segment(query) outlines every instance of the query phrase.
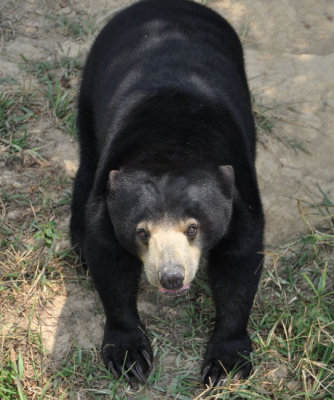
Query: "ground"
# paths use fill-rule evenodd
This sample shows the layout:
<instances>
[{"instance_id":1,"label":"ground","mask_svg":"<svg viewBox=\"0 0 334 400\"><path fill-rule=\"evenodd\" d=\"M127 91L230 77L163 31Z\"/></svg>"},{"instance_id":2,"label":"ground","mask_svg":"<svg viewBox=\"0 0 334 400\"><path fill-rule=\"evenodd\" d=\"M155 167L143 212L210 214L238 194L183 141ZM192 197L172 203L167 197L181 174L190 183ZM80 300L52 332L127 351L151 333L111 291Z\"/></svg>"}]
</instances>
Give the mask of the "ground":
<instances>
[{"instance_id":1,"label":"ground","mask_svg":"<svg viewBox=\"0 0 334 400\"><path fill-rule=\"evenodd\" d=\"M110 398L121 399L200 399L206 396L198 382L200 363L213 320L213 307L205 280L200 277L187 297L170 300L162 297L143 278L138 305L142 318L150 333L156 360L147 386L130 386L124 381L117 382L104 370L98 351L102 336L103 313L89 278L71 250L68 238L69 208L72 182L78 162L75 129L75 100L84 59L96 34L113 13L131 2L118 0L27 0L23 2L2 0L0 7L0 197L1 202L0 237L0 320L0 397L6 399ZM238 32L244 45L246 66L258 130L257 169L266 218L266 265L250 323L254 346L255 373L245 384L231 383L211 395L216 398L303 399L329 399L334 397L332 304L330 271L333 267L332 249L333 244L334 136L334 4L332 0L285 0L278 2L262 0L211 0L202 1L226 17Z\"/></svg>"}]
</instances>

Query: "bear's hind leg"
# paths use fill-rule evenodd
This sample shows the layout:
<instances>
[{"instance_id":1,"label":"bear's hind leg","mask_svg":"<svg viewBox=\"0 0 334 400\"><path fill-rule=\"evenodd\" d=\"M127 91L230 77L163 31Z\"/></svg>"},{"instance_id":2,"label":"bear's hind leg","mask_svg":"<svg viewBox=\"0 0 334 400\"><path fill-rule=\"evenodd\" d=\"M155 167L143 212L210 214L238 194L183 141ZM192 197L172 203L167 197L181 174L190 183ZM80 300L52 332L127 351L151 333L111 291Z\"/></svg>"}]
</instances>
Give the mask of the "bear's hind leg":
<instances>
[{"instance_id":1,"label":"bear's hind leg","mask_svg":"<svg viewBox=\"0 0 334 400\"><path fill-rule=\"evenodd\" d=\"M71 209L71 215L70 228L72 245L79 256L84 260L83 250L85 234L85 210L87 201L93 185L97 163L97 157L95 147L95 142L93 124L91 120L90 107L85 105L84 101L81 97L79 104L78 121L80 148L80 164L74 182Z\"/></svg>"},{"instance_id":2,"label":"bear's hind leg","mask_svg":"<svg viewBox=\"0 0 334 400\"><path fill-rule=\"evenodd\" d=\"M81 163L74 182L71 209L71 216L70 225L71 239L72 245L77 254L84 260L83 251L84 246L85 230L85 209L88 198L93 184L94 172L91 168L87 167L85 163Z\"/></svg>"}]
</instances>

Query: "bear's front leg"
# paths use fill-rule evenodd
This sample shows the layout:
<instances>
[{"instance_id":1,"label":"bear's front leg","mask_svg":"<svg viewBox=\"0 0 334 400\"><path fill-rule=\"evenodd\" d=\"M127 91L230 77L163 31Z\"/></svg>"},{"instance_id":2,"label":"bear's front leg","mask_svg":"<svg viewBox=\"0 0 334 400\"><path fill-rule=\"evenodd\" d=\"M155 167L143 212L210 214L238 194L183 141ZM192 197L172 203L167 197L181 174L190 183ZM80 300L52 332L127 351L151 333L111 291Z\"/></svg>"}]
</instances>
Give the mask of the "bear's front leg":
<instances>
[{"instance_id":1,"label":"bear's front leg","mask_svg":"<svg viewBox=\"0 0 334 400\"><path fill-rule=\"evenodd\" d=\"M114 235L111 224L104 206L94 207L94 212L88 213L92 216L87 219L87 235L85 241L85 257L95 285L103 304L106 316L106 321L102 349L103 362L116 378L123 376L127 379L134 375L141 383L145 383L145 377L151 366L152 360L152 352L150 344L139 318L136 303L138 286L141 270L141 262L125 250L118 242Z\"/></svg>"},{"instance_id":2,"label":"bear's front leg","mask_svg":"<svg viewBox=\"0 0 334 400\"><path fill-rule=\"evenodd\" d=\"M202 368L202 379L204 383L214 387L226 378L228 373L233 372L236 379L245 378L249 375L252 367L250 360L251 344L247 329L248 320L261 271L262 256L254 251L250 254L242 256L235 253L227 255L217 249L212 252L209 260L208 273L216 308L216 320L214 332L208 344Z\"/></svg>"}]
</instances>

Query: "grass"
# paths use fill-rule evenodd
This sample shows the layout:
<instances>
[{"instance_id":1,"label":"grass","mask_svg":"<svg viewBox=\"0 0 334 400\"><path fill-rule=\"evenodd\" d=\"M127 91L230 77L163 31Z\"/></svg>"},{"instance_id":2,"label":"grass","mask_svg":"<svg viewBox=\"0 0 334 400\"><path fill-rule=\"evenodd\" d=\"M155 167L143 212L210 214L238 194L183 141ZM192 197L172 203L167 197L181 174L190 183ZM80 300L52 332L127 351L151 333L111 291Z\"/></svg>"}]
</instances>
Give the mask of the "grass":
<instances>
[{"instance_id":1,"label":"grass","mask_svg":"<svg viewBox=\"0 0 334 400\"><path fill-rule=\"evenodd\" d=\"M302 140L291 138L281 135L277 128L277 122L280 121L291 124L296 124L292 115L283 119L282 112L283 105L273 104L275 105L263 105L259 98L253 95L252 98L252 106L258 137L258 141L265 144L268 138L273 138L279 141L289 148L293 150L296 154L300 151L306 154L312 154L308 148L306 143ZM284 106L285 112L293 115L296 111L290 104L288 107Z\"/></svg>"},{"instance_id":2,"label":"grass","mask_svg":"<svg viewBox=\"0 0 334 400\"><path fill-rule=\"evenodd\" d=\"M42 61L33 63L24 58L20 66L23 70L35 77L41 85L41 93L47 103L50 116L56 126L60 129L69 134L74 136L76 131L75 114L75 105L76 88L73 88L71 82L76 81L82 68L82 63L79 59L75 59L68 57L61 57L52 61Z\"/></svg>"},{"instance_id":3,"label":"grass","mask_svg":"<svg viewBox=\"0 0 334 400\"><path fill-rule=\"evenodd\" d=\"M57 59L51 61L47 61L31 62L22 56L22 63L20 63L21 69L35 76L40 83L45 83L52 82L63 77L69 79L73 75L78 75L83 66L82 62L78 59L74 59L69 57L64 56Z\"/></svg>"},{"instance_id":4,"label":"grass","mask_svg":"<svg viewBox=\"0 0 334 400\"><path fill-rule=\"evenodd\" d=\"M7 139L14 133L18 130L23 131L26 127L26 123L35 116L34 110L31 108L34 104L34 94L27 92L16 91L11 93L0 92L0 139Z\"/></svg>"},{"instance_id":5,"label":"grass","mask_svg":"<svg viewBox=\"0 0 334 400\"><path fill-rule=\"evenodd\" d=\"M96 29L96 17L92 15L86 13L82 13L82 14L72 17L62 14L59 16L47 15L44 17L54 22L55 26L61 30L63 35L73 38L74 40L78 40L87 38L91 37L94 33Z\"/></svg>"},{"instance_id":6,"label":"grass","mask_svg":"<svg viewBox=\"0 0 334 400\"><path fill-rule=\"evenodd\" d=\"M2 147L5 161L14 161L19 159L25 162L28 156L32 162L38 162L44 159L39 153L39 148L30 145L28 129L31 122L36 119L39 112L39 102L36 98L36 93L30 91L20 90L9 92L0 92L0 143Z\"/></svg>"},{"instance_id":7,"label":"grass","mask_svg":"<svg viewBox=\"0 0 334 400\"><path fill-rule=\"evenodd\" d=\"M56 81L54 84L49 81L47 85L46 96L48 100L49 108L56 120L59 127L66 132L72 135L74 135L76 131L76 121L74 111L74 99L69 90L62 88L60 84Z\"/></svg>"},{"instance_id":8,"label":"grass","mask_svg":"<svg viewBox=\"0 0 334 400\"><path fill-rule=\"evenodd\" d=\"M16 372L13 367L10 363L4 365L3 366L0 370L0 383L1 381L0 390L0 395L1 399L6 400L19 398L18 387L17 389L16 378Z\"/></svg>"}]
</instances>

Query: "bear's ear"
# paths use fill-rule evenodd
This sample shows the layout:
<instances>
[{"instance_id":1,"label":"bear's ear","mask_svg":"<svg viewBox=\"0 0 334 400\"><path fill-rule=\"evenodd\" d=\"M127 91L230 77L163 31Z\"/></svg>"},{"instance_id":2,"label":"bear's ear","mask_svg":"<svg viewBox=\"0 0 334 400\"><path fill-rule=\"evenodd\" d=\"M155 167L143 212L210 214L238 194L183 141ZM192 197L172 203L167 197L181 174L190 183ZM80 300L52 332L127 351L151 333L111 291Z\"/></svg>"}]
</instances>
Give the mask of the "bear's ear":
<instances>
[{"instance_id":1,"label":"bear's ear","mask_svg":"<svg viewBox=\"0 0 334 400\"><path fill-rule=\"evenodd\" d=\"M109 172L108 189L110 190L114 188L115 181L119 172L118 170L112 170Z\"/></svg>"},{"instance_id":2,"label":"bear's ear","mask_svg":"<svg viewBox=\"0 0 334 400\"><path fill-rule=\"evenodd\" d=\"M227 192L230 196L233 192L233 191L235 183L235 176L233 167L230 165L226 165L222 166L219 166L219 170L221 175L223 179L223 185L226 190L227 188Z\"/></svg>"}]
</instances>

